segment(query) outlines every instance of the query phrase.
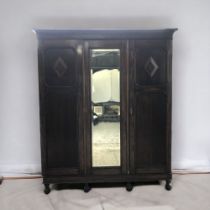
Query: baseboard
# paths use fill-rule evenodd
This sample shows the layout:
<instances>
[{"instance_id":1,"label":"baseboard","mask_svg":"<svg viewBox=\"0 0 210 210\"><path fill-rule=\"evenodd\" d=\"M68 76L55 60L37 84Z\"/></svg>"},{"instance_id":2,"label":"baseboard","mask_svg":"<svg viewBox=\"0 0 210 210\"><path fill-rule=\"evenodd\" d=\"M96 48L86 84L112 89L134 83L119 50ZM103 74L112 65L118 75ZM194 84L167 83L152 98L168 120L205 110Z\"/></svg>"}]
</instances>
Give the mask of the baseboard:
<instances>
[{"instance_id":1,"label":"baseboard","mask_svg":"<svg viewBox=\"0 0 210 210\"><path fill-rule=\"evenodd\" d=\"M34 176L39 175L37 176L41 175L41 164L0 164L0 175L9 177L16 176L29 176L33 175ZM210 162L206 160L183 160L185 161L175 162L172 163L173 173L182 173L180 174L187 173L209 173L210 171Z\"/></svg>"},{"instance_id":2,"label":"baseboard","mask_svg":"<svg viewBox=\"0 0 210 210\"><path fill-rule=\"evenodd\" d=\"M5 176L18 176L35 175L40 175L41 173L41 164L0 164L0 175Z\"/></svg>"},{"instance_id":3,"label":"baseboard","mask_svg":"<svg viewBox=\"0 0 210 210\"><path fill-rule=\"evenodd\" d=\"M181 161L173 161L172 164L173 171L179 172L183 171L181 172L187 171L185 172L190 172L194 173L195 172L199 172L203 173L210 172L210 161L208 159L198 160L193 160L185 159Z\"/></svg>"}]
</instances>

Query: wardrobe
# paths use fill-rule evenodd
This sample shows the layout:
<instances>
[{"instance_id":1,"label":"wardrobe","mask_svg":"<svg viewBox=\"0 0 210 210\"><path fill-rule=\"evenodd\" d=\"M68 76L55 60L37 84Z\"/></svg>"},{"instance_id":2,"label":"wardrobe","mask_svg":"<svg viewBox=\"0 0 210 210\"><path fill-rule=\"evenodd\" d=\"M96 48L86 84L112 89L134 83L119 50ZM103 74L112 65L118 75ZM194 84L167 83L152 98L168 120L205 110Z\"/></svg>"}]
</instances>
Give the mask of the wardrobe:
<instances>
[{"instance_id":1,"label":"wardrobe","mask_svg":"<svg viewBox=\"0 0 210 210\"><path fill-rule=\"evenodd\" d=\"M35 30L38 38L38 56L40 107L41 155L43 182L46 194L50 192L50 184L82 184L85 192L89 191L93 183L124 183L128 191L132 190L134 182L149 182L161 180L166 180L165 188L170 191L172 178L171 167L171 120L172 98L172 41L173 33L178 29L144 30L100 30Z\"/></svg>"}]
</instances>

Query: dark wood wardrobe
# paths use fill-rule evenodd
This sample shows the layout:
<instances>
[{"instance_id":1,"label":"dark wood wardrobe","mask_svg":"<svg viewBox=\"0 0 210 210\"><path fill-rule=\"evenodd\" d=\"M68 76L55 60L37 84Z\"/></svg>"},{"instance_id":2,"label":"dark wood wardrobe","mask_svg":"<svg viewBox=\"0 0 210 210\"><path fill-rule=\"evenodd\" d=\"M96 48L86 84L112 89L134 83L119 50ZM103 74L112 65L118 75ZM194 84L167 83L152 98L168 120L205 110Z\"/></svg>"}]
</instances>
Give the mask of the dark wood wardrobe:
<instances>
[{"instance_id":1,"label":"dark wood wardrobe","mask_svg":"<svg viewBox=\"0 0 210 210\"><path fill-rule=\"evenodd\" d=\"M45 194L50 192L49 184L83 184L85 193L89 191L92 183L125 183L127 191L132 190L133 183L166 180L166 190L172 189L170 183L172 178L171 167L171 113L172 91L172 37L175 29L165 29L163 30L36 30L38 41L38 48L40 108L41 149L43 182L45 186Z\"/></svg>"}]
</instances>

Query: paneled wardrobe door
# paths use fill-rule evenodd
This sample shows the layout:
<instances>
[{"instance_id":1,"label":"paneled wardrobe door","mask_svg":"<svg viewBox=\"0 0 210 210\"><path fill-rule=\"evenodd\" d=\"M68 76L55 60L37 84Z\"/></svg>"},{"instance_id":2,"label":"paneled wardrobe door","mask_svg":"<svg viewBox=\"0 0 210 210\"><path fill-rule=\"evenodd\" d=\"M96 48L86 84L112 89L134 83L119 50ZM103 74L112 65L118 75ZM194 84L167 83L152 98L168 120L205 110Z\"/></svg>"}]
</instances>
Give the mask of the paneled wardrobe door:
<instances>
[{"instance_id":1,"label":"paneled wardrobe door","mask_svg":"<svg viewBox=\"0 0 210 210\"><path fill-rule=\"evenodd\" d=\"M170 98L168 88L170 88L168 84L168 80L170 72L167 56L168 56L167 42L163 40L136 40L131 42L130 51L132 56L130 62L132 71L130 75L130 98L131 122L130 126L131 142L131 172L139 174L145 174L149 173L164 174L170 166L168 166L170 154L170 140L168 134L170 127L169 122L170 114Z\"/></svg>"},{"instance_id":2,"label":"paneled wardrobe door","mask_svg":"<svg viewBox=\"0 0 210 210\"><path fill-rule=\"evenodd\" d=\"M42 161L42 166L43 176L56 175L75 175L80 174L82 169L83 141L82 133L83 128L81 123L82 121L82 80L83 76L82 69L82 44L80 41L64 40L63 41L59 40L42 40L39 49L39 63L40 85L40 99L41 133Z\"/></svg>"}]
</instances>

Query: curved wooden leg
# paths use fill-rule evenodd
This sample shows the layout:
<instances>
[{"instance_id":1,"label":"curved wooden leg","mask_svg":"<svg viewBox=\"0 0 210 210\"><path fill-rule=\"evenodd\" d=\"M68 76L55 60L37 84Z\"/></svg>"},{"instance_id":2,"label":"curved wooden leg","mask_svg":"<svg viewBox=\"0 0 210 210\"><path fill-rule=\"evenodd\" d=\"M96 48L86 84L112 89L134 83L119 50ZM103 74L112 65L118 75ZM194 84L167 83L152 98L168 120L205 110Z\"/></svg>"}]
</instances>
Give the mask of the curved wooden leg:
<instances>
[{"instance_id":1,"label":"curved wooden leg","mask_svg":"<svg viewBox=\"0 0 210 210\"><path fill-rule=\"evenodd\" d=\"M171 183L171 179L166 179L165 189L169 191L172 189Z\"/></svg>"},{"instance_id":2,"label":"curved wooden leg","mask_svg":"<svg viewBox=\"0 0 210 210\"><path fill-rule=\"evenodd\" d=\"M132 192L133 187L132 183L128 182L126 184L126 190L130 192L131 190Z\"/></svg>"},{"instance_id":3,"label":"curved wooden leg","mask_svg":"<svg viewBox=\"0 0 210 210\"><path fill-rule=\"evenodd\" d=\"M85 183L84 188L84 192L86 192L86 193L90 191L91 189L90 185L87 183Z\"/></svg>"},{"instance_id":4,"label":"curved wooden leg","mask_svg":"<svg viewBox=\"0 0 210 210\"><path fill-rule=\"evenodd\" d=\"M50 187L49 184L44 184L45 187L44 192L45 194L49 194L51 190L50 191Z\"/></svg>"}]
</instances>

